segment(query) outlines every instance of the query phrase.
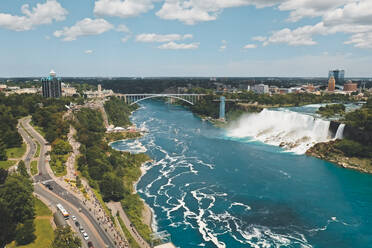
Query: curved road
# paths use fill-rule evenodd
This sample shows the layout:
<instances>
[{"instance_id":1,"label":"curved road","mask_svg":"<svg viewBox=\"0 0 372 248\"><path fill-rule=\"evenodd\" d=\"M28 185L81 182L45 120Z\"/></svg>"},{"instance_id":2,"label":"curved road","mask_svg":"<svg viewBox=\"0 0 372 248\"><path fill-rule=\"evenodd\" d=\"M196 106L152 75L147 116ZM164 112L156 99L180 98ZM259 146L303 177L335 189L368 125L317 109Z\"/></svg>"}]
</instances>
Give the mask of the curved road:
<instances>
[{"instance_id":1,"label":"curved road","mask_svg":"<svg viewBox=\"0 0 372 248\"><path fill-rule=\"evenodd\" d=\"M85 208L80 200L58 184L50 174L46 166L46 160L45 156L46 150L45 146L46 142L42 136L29 124L30 120L29 118L23 118L20 122L27 133L21 128L21 134L25 135L25 139L30 148L26 158L29 161L25 161L28 166L36 150L36 145L32 139L29 134L40 143L40 155L38 165L39 175L34 176L35 187L34 191L46 199L52 204L61 203L70 214L76 216L89 236L89 240L92 241L95 247L116 247L115 245L98 223L92 214ZM53 187L52 191L40 184L40 182L46 182ZM68 220L75 230L77 230L72 220ZM86 246L86 242L82 238L84 246Z\"/></svg>"}]
</instances>

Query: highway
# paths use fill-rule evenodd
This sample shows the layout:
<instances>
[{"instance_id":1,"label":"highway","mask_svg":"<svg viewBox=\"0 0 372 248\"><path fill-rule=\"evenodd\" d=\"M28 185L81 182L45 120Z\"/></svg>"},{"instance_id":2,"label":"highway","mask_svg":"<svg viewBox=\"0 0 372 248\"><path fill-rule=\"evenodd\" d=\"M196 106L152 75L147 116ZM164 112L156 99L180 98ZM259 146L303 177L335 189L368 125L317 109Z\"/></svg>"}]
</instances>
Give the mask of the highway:
<instances>
[{"instance_id":1,"label":"highway","mask_svg":"<svg viewBox=\"0 0 372 248\"><path fill-rule=\"evenodd\" d=\"M82 201L73 195L67 190L59 185L55 180L54 175L51 175L46 165L46 158L45 156L46 150L45 146L46 142L42 136L29 124L30 120L29 118L25 118L20 121L23 127L40 145L40 155L38 163L39 174L33 177L35 184L34 189L35 193L43 197L51 204L61 203L70 214L70 216L75 215L82 226L83 226L89 237L88 241L92 241L95 247L116 247L107 234L102 228L90 212L83 206ZM28 160L28 168L30 162L36 151L37 146L30 136L20 127L20 133L24 136L27 143L30 148L26 157ZM41 184L39 183L46 181L54 190L50 190ZM80 232L78 232L83 242L84 247L87 247L87 241L84 240ZM77 229L71 218L68 222L73 228Z\"/></svg>"}]
</instances>

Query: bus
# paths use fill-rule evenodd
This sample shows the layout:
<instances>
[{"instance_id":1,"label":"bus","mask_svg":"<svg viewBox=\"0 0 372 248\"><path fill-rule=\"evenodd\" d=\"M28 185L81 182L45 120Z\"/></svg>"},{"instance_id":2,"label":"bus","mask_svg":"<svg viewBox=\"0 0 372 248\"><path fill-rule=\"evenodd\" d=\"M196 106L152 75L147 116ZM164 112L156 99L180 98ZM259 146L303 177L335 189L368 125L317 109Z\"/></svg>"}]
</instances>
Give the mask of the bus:
<instances>
[{"instance_id":1,"label":"bus","mask_svg":"<svg viewBox=\"0 0 372 248\"><path fill-rule=\"evenodd\" d=\"M58 209L62 214L65 219L65 220L69 219L69 214L64 208L61 204L57 203L59 204L56 205Z\"/></svg>"}]
</instances>

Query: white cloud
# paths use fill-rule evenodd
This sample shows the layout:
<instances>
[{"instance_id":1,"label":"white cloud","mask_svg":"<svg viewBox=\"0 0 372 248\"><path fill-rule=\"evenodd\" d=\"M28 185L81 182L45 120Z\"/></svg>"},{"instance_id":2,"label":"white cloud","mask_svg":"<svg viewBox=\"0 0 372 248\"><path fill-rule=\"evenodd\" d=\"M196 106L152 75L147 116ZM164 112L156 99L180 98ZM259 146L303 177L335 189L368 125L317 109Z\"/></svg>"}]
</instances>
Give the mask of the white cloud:
<instances>
[{"instance_id":1,"label":"white cloud","mask_svg":"<svg viewBox=\"0 0 372 248\"><path fill-rule=\"evenodd\" d=\"M257 48L257 45L255 44L248 44L243 47L245 49L252 49Z\"/></svg>"},{"instance_id":2,"label":"white cloud","mask_svg":"<svg viewBox=\"0 0 372 248\"><path fill-rule=\"evenodd\" d=\"M145 34L140 34L136 36L136 41L139 42L148 42L146 43L155 42L160 42L158 43L165 42L177 41L181 40L190 39L193 37L191 34L180 35L180 34L164 34L147 33L143 33Z\"/></svg>"},{"instance_id":3,"label":"white cloud","mask_svg":"<svg viewBox=\"0 0 372 248\"><path fill-rule=\"evenodd\" d=\"M357 33L359 34L352 35L350 39L349 40L344 43L346 44L354 44L355 47L364 48L372 48L372 33Z\"/></svg>"},{"instance_id":4,"label":"white cloud","mask_svg":"<svg viewBox=\"0 0 372 248\"><path fill-rule=\"evenodd\" d=\"M126 43L131 37L132 36L128 35L126 36L122 38L121 37L121 42L124 43Z\"/></svg>"},{"instance_id":5,"label":"white cloud","mask_svg":"<svg viewBox=\"0 0 372 248\"><path fill-rule=\"evenodd\" d=\"M198 48L200 44L199 42L189 43L188 44L184 43L177 43L172 41L167 43L166 43L159 46L157 47L161 49L174 50L191 50L196 49Z\"/></svg>"},{"instance_id":6,"label":"white cloud","mask_svg":"<svg viewBox=\"0 0 372 248\"><path fill-rule=\"evenodd\" d=\"M86 18L80 21L79 21L74 25L70 27L64 27L63 30L58 30L54 32L54 36L58 38L62 38L65 41L72 41L77 39L77 37L81 36L94 35L98 35L103 33L109 30L113 29L113 25L103 19L94 19Z\"/></svg>"},{"instance_id":7,"label":"white cloud","mask_svg":"<svg viewBox=\"0 0 372 248\"><path fill-rule=\"evenodd\" d=\"M93 50L85 50L84 53L87 54L92 54L93 52Z\"/></svg>"},{"instance_id":8,"label":"white cloud","mask_svg":"<svg viewBox=\"0 0 372 248\"><path fill-rule=\"evenodd\" d=\"M145 13L154 8L152 0L96 0L94 7L94 14L101 16L114 16L122 18L134 17L139 15Z\"/></svg>"},{"instance_id":9,"label":"white cloud","mask_svg":"<svg viewBox=\"0 0 372 248\"><path fill-rule=\"evenodd\" d=\"M225 50L227 47L227 41L226 40L222 40L221 43L222 43L219 49L220 52L221 50L221 52Z\"/></svg>"},{"instance_id":10,"label":"white cloud","mask_svg":"<svg viewBox=\"0 0 372 248\"><path fill-rule=\"evenodd\" d=\"M261 7L272 6L283 1L284 0L165 0L165 1L160 10L155 14L163 19L170 20L177 20L189 25L192 25L201 22L216 20L219 14L223 9L228 8L246 6L250 5L254 5L257 7Z\"/></svg>"},{"instance_id":11,"label":"white cloud","mask_svg":"<svg viewBox=\"0 0 372 248\"><path fill-rule=\"evenodd\" d=\"M326 12L341 6L348 2L352 0L287 0L280 4L278 8L283 11L291 11L290 14L289 21L295 22L305 17L315 17L324 15Z\"/></svg>"},{"instance_id":12,"label":"white cloud","mask_svg":"<svg viewBox=\"0 0 372 248\"><path fill-rule=\"evenodd\" d=\"M261 36L256 36L252 38L252 40L257 41L263 42L266 41L267 37Z\"/></svg>"},{"instance_id":13,"label":"white cloud","mask_svg":"<svg viewBox=\"0 0 372 248\"><path fill-rule=\"evenodd\" d=\"M330 31L325 28L322 22L313 26L309 25L297 28L293 30L287 28L277 31L273 32L273 34L269 37L263 41L263 45L265 46L271 43L286 43L292 46L305 45L313 45L317 44L312 38L313 35L318 34L326 34Z\"/></svg>"},{"instance_id":14,"label":"white cloud","mask_svg":"<svg viewBox=\"0 0 372 248\"><path fill-rule=\"evenodd\" d=\"M22 5L21 10L23 16L18 16L5 13L0 13L0 27L12 30L19 31L25 31L33 29L36 26L44 24L49 24L55 21L64 21L68 12L55 0L48 0L42 4L38 3L37 5L30 10L30 6L27 4Z\"/></svg>"},{"instance_id":15,"label":"white cloud","mask_svg":"<svg viewBox=\"0 0 372 248\"><path fill-rule=\"evenodd\" d=\"M264 46L273 43L285 43L292 46L305 45L314 45L318 43L312 38L317 35L327 35L339 33L351 34L351 38L343 43L350 44L360 48L372 48L372 40L371 36L372 32L372 1L368 0L321 0L288 0L279 6L280 9L285 10L289 10L293 8L298 7L295 11L299 11L302 8L309 7L309 9L317 10L315 15L308 13L308 15L297 15L291 12L293 22L305 16L321 16L322 20L314 25L308 25L292 29L286 28L272 32L272 34L268 37L261 37Z\"/></svg>"},{"instance_id":16,"label":"white cloud","mask_svg":"<svg viewBox=\"0 0 372 248\"><path fill-rule=\"evenodd\" d=\"M130 33L130 29L125 25L124 24L120 24L116 29L116 31L120 32L129 33Z\"/></svg>"}]
</instances>

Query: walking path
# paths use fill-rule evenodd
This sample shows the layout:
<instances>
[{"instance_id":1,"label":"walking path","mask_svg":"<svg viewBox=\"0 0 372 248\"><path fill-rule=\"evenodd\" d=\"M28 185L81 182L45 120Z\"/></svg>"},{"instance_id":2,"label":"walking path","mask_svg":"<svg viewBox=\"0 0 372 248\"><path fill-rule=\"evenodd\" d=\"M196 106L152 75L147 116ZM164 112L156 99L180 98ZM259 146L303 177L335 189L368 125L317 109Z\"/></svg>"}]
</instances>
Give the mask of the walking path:
<instances>
[{"instance_id":1,"label":"walking path","mask_svg":"<svg viewBox=\"0 0 372 248\"><path fill-rule=\"evenodd\" d=\"M150 248L150 246L140 235L125 213L122 207L120 202L110 202L106 204L110 207L114 216L118 213L119 213L119 215L126 227L129 231L132 236L136 241L141 248Z\"/></svg>"},{"instance_id":2,"label":"walking path","mask_svg":"<svg viewBox=\"0 0 372 248\"><path fill-rule=\"evenodd\" d=\"M65 177L66 178L70 180L74 180L76 179L76 175L75 162L79 154L80 143L78 143L74 138L74 134L75 136L76 132L75 128L71 125L70 126L70 130L67 136L68 138L68 140L73 150L68 158L66 165L67 173Z\"/></svg>"},{"instance_id":3,"label":"walking path","mask_svg":"<svg viewBox=\"0 0 372 248\"><path fill-rule=\"evenodd\" d=\"M70 129L68 136L68 140L73 149L73 150L66 163L67 175L63 178L68 180L68 184L65 179L61 182L66 186L63 187L70 189L71 193L75 194L83 203L93 214L99 223L118 245L118 247L129 247L128 242L123 234L120 229L116 228L109 215L107 215L92 189L90 187L87 181L83 177L81 180L83 187L87 193L87 196L84 196L82 192L76 186L76 184L71 184L69 180L75 180L77 173L75 166L75 161L80 153L79 151L80 143L75 140L73 136L77 133L75 129L71 124Z\"/></svg>"}]
</instances>

